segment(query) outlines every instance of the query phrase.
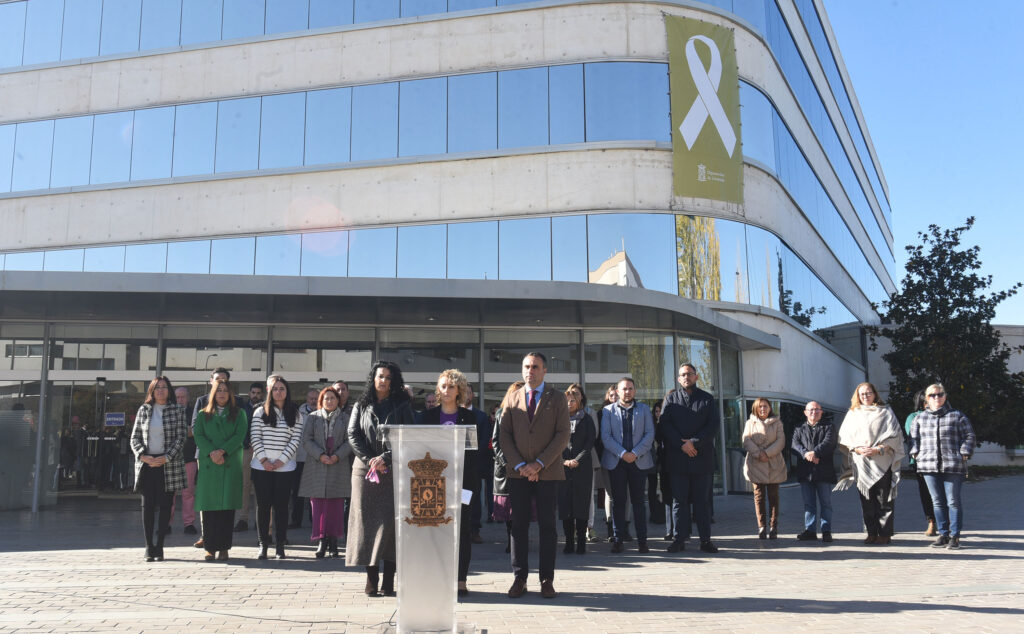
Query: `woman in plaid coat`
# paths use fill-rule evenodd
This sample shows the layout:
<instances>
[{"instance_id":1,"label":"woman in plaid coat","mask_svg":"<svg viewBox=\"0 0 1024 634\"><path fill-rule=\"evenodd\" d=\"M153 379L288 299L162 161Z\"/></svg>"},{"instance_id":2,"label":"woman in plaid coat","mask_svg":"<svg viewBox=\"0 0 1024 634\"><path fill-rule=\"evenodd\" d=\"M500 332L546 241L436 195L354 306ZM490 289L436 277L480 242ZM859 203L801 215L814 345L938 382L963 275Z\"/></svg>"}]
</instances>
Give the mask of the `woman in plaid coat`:
<instances>
[{"instance_id":1,"label":"woman in plaid coat","mask_svg":"<svg viewBox=\"0 0 1024 634\"><path fill-rule=\"evenodd\" d=\"M143 523L146 541L146 562L163 561L164 528L169 524L174 492L186 488L186 476L182 454L187 434L186 414L184 408L178 405L172 397L173 389L167 376L159 376L151 381L148 387L145 402L138 410L131 436L130 445L136 458L135 471L135 491L141 491ZM153 516L158 512L159 520Z\"/></svg>"}]
</instances>

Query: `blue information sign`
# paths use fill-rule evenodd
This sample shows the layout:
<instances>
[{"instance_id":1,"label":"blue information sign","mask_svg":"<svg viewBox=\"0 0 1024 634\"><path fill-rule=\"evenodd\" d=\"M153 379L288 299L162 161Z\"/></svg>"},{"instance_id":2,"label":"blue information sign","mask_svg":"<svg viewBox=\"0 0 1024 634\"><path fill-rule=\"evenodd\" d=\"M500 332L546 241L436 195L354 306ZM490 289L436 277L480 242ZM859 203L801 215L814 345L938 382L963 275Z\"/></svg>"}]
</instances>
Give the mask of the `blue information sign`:
<instances>
[{"instance_id":1,"label":"blue information sign","mask_svg":"<svg viewBox=\"0 0 1024 634\"><path fill-rule=\"evenodd\" d=\"M126 418L124 413L113 412L105 413L104 425L109 427L114 426L125 426Z\"/></svg>"}]
</instances>

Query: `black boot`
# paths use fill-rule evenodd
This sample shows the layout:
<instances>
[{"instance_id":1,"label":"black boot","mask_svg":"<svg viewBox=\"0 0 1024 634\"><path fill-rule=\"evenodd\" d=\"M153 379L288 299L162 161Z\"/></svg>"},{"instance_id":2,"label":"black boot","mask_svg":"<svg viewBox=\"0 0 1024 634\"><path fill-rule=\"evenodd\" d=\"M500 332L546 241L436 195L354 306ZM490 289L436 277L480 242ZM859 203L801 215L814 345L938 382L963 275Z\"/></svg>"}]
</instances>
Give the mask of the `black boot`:
<instances>
[{"instance_id":1,"label":"black boot","mask_svg":"<svg viewBox=\"0 0 1024 634\"><path fill-rule=\"evenodd\" d=\"M259 548L257 559L262 560L266 560L268 557L268 545L265 543L260 543Z\"/></svg>"},{"instance_id":2,"label":"black boot","mask_svg":"<svg viewBox=\"0 0 1024 634\"><path fill-rule=\"evenodd\" d=\"M574 522L571 520L563 520L563 529L565 537L565 546L562 553L571 554L575 551L575 543Z\"/></svg>"},{"instance_id":3,"label":"black boot","mask_svg":"<svg viewBox=\"0 0 1024 634\"><path fill-rule=\"evenodd\" d=\"M319 540L318 548L315 554L315 558L324 558L327 552L328 548L328 538L323 538Z\"/></svg>"},{"instance_id":4,"label":"black boot","mask_svg":"<svg viewBox=\"0 0 1024 634\"><path fill-rule=\"evenodd\" d=\"M283 544L278 544L276 547L276 559L281 560L286 559L285 548Z\"/></svg>"},{"instance_id":5,"label":"black boot","mask_svg":"<svg viewBox=\"0 0 1024 634\"><path fill-rule=\"evenodd\" d=\"M394 585L394 581L396 570L396 564L397 563L385 560L383 563L383 575L380 594L384 596L396 596Z\"/></svg>"},{"instance_id":6,"label":"black boot","mask_svg":"<svg viewBox=\"0 0 1024 634\"><path fill-rule=\"evenodd\" d=\"M331 558L339 558L338 543L338 538L334 537L330 537L328 540L328 548Z\"/></svg>"},{"instance_id":7,"label":"black boot","mask_svg":"<svg viewBox=\"0 0 1024 634\"><path fill-rule=\"evenodd\" d=\"M373 597L378 596L379 575L377 566L366 566L366 584L363 592L368 596Z\"/></svg>"},{"instance_id":8,"label":"black boot","mask_svg":"<svg viewBox=\"0 0 1024 634\"><path fill-rule=\"evenodd\" d=\"M576 520L576 533L577 537L575 554L583 554L586 552L587 534L587 520L584 519L580 520Z\"/></svg>"},{"instance_id":9,"label":"black boot","mask_svg":"<svg viewBox=\"0 0 1024 634\"><path fill-rule=\"evenodd\" d=\"M611 520L606 520L607 534L608 534L607 541L612 543L615 539L613 529L613 524Z\"/></svg>"},{"instance_id":10,"label":"black boot","mask_svg":"<svg viewBox=\"0 0 1024 634\"><path fill-rule=\"evenodd\" d=\"M629 542L633 541L633 537L630 533L630 522L626 521L625 524L625 528L623 540L625 542Z\"/></svg>"}]
</instances>

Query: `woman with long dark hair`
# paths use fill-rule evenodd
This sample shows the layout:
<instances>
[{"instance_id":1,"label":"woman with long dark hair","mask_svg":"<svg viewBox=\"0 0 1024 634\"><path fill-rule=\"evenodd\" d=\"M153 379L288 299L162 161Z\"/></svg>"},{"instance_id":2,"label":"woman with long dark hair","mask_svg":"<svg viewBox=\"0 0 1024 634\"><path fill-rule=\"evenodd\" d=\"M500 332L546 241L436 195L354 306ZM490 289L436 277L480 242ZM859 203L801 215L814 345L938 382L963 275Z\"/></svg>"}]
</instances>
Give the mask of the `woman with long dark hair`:
<instances>
[{"instance_id":1,"label":"woman with long dark hair","mask_svg":"<svg viewBox=\"0 0 1024 634\"><path fill-rule=\"evenodd\" d=\"M137 412L130 440L132 450L136 458L134 490L142 493L142 512L146 546L146 562L163 561L164 528L169 524L174 493L186 487L186 475L182 454L187 434L186 411L172 399L173 390L170 380L164 376L158 376L150 382L144 403Z\"/></svg>"},{"instance_id":2,"label":"woman with long dark hair","mask_svg":"<svg viewBox=\"0 0 1024 634\"><path fill-rule=\"evenodd\" d=\"M227 560L232 543L235 511L242 506L243 458L243 442L249 426L245 411L237 406L229 381L217 379L211 389L206 406L198 412L193 432L202 476L196 483L195 507L201 513L206 561Z\"/></svg>"},{"instance_id":3,"label":"woman with long dark hair","mask_svg":"<svg viewBox=\"0 0 1024 634\"><path fill-rule=\"evenodd\" d=\"M253 452L251 467L251 478L257 498L257 527L260 546L257 559L266 559L271 539L270 532L270 518L273 511L276 539L276 559L284 559L288 522L288 509L292 481L296 467L295 455L301 440L302 424L298 409L291 399L290 386L284 378L276 375L269 380L266 401L254 411L251 429L251 445Z\"/></svg>"},{"instance_id":4,"label":"woman with long dark hair","mask_svg":"<svg viewBox=\"0 0 1024 634\"><path fill-rule=\"evenodd\" d=\"M396 554L395 539L395 508L391 467L391 453L380 436L379 427L385 425L410 425L414 423L410 398L404 387L404 381L399 367L390 361L378 361L372 367L368 375L365 388L350 417L347 431L349 443L356 457L353 466L351 485L351 507L346 545L346 566L365 566L367 575L364 592L369 596L395 596L394 582ZM383 566L383 583L377 588L380 581L379 568Z\"/></svg>"}]
</instances>

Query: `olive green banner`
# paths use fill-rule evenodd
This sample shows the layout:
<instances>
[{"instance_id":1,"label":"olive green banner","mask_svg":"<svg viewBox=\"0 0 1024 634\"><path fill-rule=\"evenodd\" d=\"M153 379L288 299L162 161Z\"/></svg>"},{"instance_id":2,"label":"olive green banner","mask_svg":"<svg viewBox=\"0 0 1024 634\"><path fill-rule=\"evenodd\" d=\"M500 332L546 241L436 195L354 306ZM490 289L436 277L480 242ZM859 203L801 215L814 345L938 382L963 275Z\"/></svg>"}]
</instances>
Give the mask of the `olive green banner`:
<instances>
[{"instance_id":1,"label":"olive green banner","mask_svg":"<svg viewBox=\"0 0 1024 634\"><path fill-rule=\"evenodd\" d=\"M673 134L673 190L675 195L741 203L743 194L742 182L743 166L740 132L739 88L733 30L698 20L666 15L669 56L671 103Z\"/></svg>"}]
</instances>

